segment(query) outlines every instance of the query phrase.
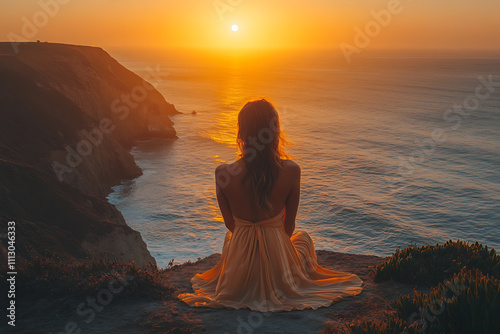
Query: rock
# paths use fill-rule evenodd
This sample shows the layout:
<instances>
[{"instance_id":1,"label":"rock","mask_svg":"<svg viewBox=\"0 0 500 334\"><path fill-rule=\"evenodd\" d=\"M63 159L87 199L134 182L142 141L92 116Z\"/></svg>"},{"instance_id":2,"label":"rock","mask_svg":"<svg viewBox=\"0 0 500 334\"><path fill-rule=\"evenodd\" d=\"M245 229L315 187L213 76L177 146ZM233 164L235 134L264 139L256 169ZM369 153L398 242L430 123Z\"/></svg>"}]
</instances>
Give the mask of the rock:
<instances>
[{"instance_id":1,"label":"rock","mask_svg":"<svg viewBox=\"0 0 500 334\"><path fill-rule=\"evenodd\" d=\"M21 43L17 54L13 51L10 43L0 43L0 217L4 234L7 220L16 220L18 235L16 242L20 256L27 255L28 245L42 251L77 257L93 254L105 257L116 257L122 261L134 260L141 265L154 261L139 233L127 226L120 212L104 198L120 180L138 177L142 173L129 151L136 141L157 137L176 139L176 134L169 116L179 113L152 85L125 68L100 48L37 42ZM160 77L160 73L152 73L151 78Z\"/></svg>"}]
</instances>

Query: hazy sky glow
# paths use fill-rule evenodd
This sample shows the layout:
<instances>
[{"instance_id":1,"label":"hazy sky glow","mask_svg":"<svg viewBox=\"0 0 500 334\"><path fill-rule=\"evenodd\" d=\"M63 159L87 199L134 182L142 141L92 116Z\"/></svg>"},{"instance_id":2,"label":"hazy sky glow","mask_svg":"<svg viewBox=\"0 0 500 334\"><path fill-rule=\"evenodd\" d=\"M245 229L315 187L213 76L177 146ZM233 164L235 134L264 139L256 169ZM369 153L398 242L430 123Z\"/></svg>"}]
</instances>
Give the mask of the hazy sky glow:
<instances>
[{"instance_id":1,"label":"hazy sky glow","mask_svg":"<svg viewBox=\"0 0 500 334\"><path fill-rule=\"evenodd\" d=\"M355 27L364 29L367 23L374 20L371 12L385 10L396 0L285 0L192 0L174 1L144 0L140 1L124 0L41 0L3 1L0 13L0 31L3 42L14 36L35 40L104 46L245 48L306 47L338 48L342 42L354 45ZM400 0L399 13L391 15L390 22L373 33L370 43L371 48L410 49L500 49L500 0ZM34 15L37 21L36 34L25 26L35 23ZM232 24L237 24L240 29L234 33L231 29ZM43 16L42 7L51 14Z\"/></svg>"}]
</instances>

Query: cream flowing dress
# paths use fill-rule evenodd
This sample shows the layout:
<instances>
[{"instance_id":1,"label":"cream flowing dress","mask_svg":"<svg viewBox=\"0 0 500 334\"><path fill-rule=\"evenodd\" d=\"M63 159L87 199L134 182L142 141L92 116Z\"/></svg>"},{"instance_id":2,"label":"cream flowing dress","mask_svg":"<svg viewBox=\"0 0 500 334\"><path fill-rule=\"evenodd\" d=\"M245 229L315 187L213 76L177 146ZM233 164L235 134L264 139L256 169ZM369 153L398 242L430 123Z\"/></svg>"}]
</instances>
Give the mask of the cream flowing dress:
<instances>
[{"instance_id":1,"label":"cream flowing dress","mask_svg":"<svg viewBox=\"0 0 500 334\"><path fill-rule=\"evenodd\" d=\"M304 231L295 232L290 239L283 228L284 208L274 217L257 222L251 222L235 217L235 228L233 233L227 232L224 240L221 259L212 269L191 278L194 293L183 293L178 295L179 299L192 306L236 309L245 308L262 312L271 311L275 312L282 311L300 310L308 308L316 309L324 306L328 306L344 297L355 296L362 291L362 280L355 274L333 271L318 265L313 242L308 233Z\"/></svg>"}]
</instances>

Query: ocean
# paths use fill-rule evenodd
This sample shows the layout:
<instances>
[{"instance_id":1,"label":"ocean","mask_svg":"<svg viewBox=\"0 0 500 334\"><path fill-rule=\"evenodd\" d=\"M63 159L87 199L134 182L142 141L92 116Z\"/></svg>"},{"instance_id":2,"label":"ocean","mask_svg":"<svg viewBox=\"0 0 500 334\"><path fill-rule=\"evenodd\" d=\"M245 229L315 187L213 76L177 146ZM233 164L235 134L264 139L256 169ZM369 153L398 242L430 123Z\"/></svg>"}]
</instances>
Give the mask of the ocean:
<instances>
[{"instance_id":1,"label":"ocean","mask_svg":"<svg viewBox=\"0 0 500 334\"><path fill-rule=\"evenodd\" d=\"M236 138L237 114L246 101L259 98L268 98L277 107L289 146L285 149L302 168L301 196L296 228L310 233L317 250L388 256L398 247L441 243L451 239L482 243L498 250L500 245L500 83L500 57L445 57L371 56L355 58L349 65L342 57L326 52L265 52L246 55L242 53L208 54L173 52L147 52L119 50L109 52L127 68L157 84L157 88L182 114L172 117L179 139L158 139L140 142L131 150L144 175L114 187L108 198L123 214L128 224L140 233L159 266L196 260L220 251L226 231L215 197L214 170L221 163L234 161L237 155Z\"/></svg>"}]
</instances>

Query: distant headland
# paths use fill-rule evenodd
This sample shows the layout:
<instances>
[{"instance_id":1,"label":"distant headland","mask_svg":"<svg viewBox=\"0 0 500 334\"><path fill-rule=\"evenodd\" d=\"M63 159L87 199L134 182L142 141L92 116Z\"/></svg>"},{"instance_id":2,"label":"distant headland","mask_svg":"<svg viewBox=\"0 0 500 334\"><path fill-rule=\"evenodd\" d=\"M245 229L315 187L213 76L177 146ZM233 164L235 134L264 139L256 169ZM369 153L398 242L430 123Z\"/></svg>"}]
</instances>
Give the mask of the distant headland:
<instances>
[{"instance_id":1,"label":"distant headland","mask_svg":"<svg viewBox=\"0 0 500 334\"><path fill-rule=\"evenodd\" d=\"M116 258L124 262L134 260L140 266L154 261L139 233L128 226L120 212L105 199L111 188L122 180L138 177L142 173L129 151L136 141L156 137L177 138L170 116L180 113L154 88L158 81L154 68L145 80L124 67L101 48L84 46L34 42L17 44L16 53L10 43L0 43L0 103L2 107L0 115L0 189L2 201L0 215L2 222L15 221L17 226L17 256L25 256L29 246L38 251L77 258L87 256ZM6 251L3 245L0 250Z\"/></svg>"}]
</instances>

